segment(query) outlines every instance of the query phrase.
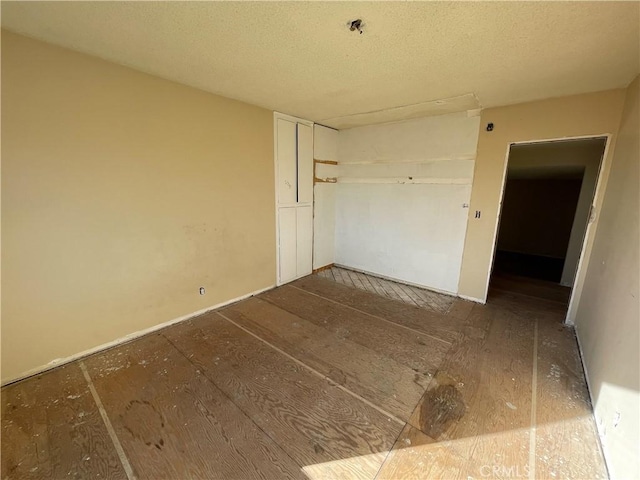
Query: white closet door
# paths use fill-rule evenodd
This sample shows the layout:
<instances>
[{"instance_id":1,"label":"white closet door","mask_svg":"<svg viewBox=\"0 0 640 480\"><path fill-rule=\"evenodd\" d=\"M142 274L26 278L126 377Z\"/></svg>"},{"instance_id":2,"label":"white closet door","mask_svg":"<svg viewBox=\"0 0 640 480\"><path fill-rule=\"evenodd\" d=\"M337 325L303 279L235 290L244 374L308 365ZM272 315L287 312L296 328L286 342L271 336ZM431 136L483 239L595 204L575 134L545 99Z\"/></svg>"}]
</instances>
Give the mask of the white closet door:
<instances>
[{"instance_id":1,"label":"white closet door","mask_svg":"<svg viewBox=\"0 0 640 480\"><path fill-rule=\"evenodd\" d=\"M298 257L297 256L297 231L296 227L297 219L297 207L283 207L278 209L279 217L278 227L279 231L279 283L285 283L293 280L298 277L297 270Z\"/></svg>"},{"instance_id":2,"label":"white closet door","mask_svg":"<svg viewBox=\"0 0 640 480\"><path fill-rule=\"evenodd\" d=\"M291 205L297 203L297 142L296 138L297 134L296 123L281 119L277 119L277 175L278 179L277 186L277 197L279 205Z\"/></svg>"},{"instance_id":3,"label":"white closet door","mask_svg":"<svg viewBox=\"0 0 640 480\"><path fill-rule=\"evenodd\" d=\"M297 250L296 255L296 268L298 277L311 274L312 272L312 248L313 216L312 205L306 206L298 206L296 209L296 246Z\"/></svg>"},{"instance_id":4,"label":"white closet door","mask_svg":"<svg viewBox=\"0 0 640 480\"><path fill-rule=\"evenodd\" d=\"M275 131L276 141L277 209L278 251L278 274L277 283L280 285L312 273L313 229L313 131L311 126L286 119L276 117Z\"/></svg>"},{"instance_id":5,"label":"white closet door","mask_svg":"<svg viewBox=\"0 0 640 480\"><path fill-rule=\"evenodd\" d=\"M298 185L298 196L297 201L300 203L312 203L313 199L313 147L312 126L301 124L297 124L297 163Z\"/></svg>"}]
</instances>

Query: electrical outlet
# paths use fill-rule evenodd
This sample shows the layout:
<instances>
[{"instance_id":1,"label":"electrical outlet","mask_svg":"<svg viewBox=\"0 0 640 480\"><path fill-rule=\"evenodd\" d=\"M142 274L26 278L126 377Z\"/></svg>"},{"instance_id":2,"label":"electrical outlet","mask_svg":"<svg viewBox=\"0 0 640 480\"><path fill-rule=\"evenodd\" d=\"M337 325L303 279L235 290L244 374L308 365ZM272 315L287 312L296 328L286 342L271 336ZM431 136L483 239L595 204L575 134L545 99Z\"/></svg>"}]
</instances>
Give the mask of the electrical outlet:
<instances>
[{"instance_id":1,"label":"electrical outlet","mask_svg":"<svg viewBox=\"0 0 640 480\"><path fill-rule=\"evenodd\" d=\"M199 294L201 295L205 295L206 291L205 293L205 287L200 287L199 290Z\"/></svg>"}]
</instances>

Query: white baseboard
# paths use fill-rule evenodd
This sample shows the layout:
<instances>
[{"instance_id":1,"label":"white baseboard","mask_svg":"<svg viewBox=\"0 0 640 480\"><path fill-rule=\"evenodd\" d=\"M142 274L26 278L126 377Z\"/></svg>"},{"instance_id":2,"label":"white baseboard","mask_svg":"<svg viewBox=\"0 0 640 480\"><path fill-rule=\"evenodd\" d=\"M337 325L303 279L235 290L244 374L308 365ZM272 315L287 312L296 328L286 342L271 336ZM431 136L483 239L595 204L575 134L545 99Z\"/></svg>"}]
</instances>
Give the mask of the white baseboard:
<instances>
[{"instance_id":1,"label":"white baseboard","mask_svg":"<svg viewBox=\"0 0 640 480\"><path fill-rule=\"evenodd\" d=\"M482 304L486 304L486 300L484 300L469 296L460 294L457 295L457 296L462 299L477 303Z\"/></svg>"},{"instance_id":2,"label":"white baseboard","mask_svg":"<svg viewBox=\"0 0 640 480\"><path fill-rule=\"evenodd\" d=\"M56 359L44 365L32 369L13 378L2 381L1 387L27 378L40 374L52 369L102 351L119 345L167 327L184 321L237 302L259 294L277 287L273 285L252 292L188 314L153 326L148 328L131 333L117 339L67 357Z\"/></svg>"}]
</instances>

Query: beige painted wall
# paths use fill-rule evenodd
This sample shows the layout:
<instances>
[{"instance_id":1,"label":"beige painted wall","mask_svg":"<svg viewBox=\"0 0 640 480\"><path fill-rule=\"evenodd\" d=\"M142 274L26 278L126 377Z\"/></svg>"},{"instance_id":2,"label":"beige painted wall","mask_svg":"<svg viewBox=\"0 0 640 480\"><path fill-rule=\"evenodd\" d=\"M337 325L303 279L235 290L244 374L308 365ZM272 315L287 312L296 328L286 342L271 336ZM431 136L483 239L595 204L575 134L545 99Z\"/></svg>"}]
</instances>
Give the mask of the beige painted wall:
<instances>
[{"instance_id":1,"label":"beige painted wall","mask_svg":"<svg viewBox=\"0 0 640 480\"><path fill-rule=\"evenodd\" d=\"M624 100L625 89L607 91L546 100L504 107L486 109L482 113L467 230L459 287L459 295L482 301L486 300L489 270L491 265L494 240L498 218L498 213L508 148L510 143L570 137L612 134L612 141L605 158L605 166L602 173L604 182L607 177ZM485 128L488 122L494 122L494 130L488 133ZM584 269L577 281L580 287L584 278ZM588 259L592 240L584 251ZM479 219L473 218L476 210L482 211ZM602 195L596 205L598 212L602 202ZM591 229L594 233L598 222L597 218Z\"/></svg>"},{"instance_id":2,"label":"beige painted wall","mask_svg":"<svg viewBox=\"0 0 640 480\"><path fill-rule=\"evenodd\" d=\"M582 298L577 311L576 327L594 403L594 408L609 468L612 478L636 478L640 469L640 316L639 301L640 297L639 278L640 267L639 250L640 112L640 77L637 77L628 89L619 135L600 218L600 223L593 247L590 264L586 276Z\"/></svg>"},{"instance_id":3,"label":"beige painted wall","mask_svg":"<svg viewBox=\"0 0 640 480\"><path fill-rule=\"evenodd\" d=\"M104 61L2 31L2 380L10 380L59 358L73 355L123 336L275 284L275 229L272 112L169 82ZM207 295L199 296L198 287L205 286Z\"/></svg>"}]
</instances>

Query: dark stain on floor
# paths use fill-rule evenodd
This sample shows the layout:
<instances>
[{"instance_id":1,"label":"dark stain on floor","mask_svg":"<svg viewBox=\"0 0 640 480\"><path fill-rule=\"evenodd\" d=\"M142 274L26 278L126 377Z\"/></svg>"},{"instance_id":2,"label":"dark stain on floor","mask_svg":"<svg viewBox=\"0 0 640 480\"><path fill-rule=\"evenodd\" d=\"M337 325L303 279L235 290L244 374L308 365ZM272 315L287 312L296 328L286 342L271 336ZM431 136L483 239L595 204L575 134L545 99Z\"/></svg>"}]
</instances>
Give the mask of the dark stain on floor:
<instances>
[{"instance_id":1,"label":"dark stain on floor","mask_svg":"<svg viewBox=\"0 0 640 480\"><path fill-rule=\"evenodd\" d=\"M453 423L458 421L465 414L466 408L462 395L455 385L447 385L440 385L426 392L423 398L420 410L420 418L421 430L432 438L437 440L449 427Z\"/></svg>"}]
</instances>

